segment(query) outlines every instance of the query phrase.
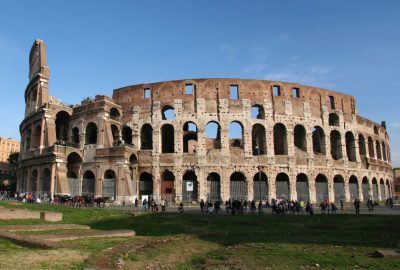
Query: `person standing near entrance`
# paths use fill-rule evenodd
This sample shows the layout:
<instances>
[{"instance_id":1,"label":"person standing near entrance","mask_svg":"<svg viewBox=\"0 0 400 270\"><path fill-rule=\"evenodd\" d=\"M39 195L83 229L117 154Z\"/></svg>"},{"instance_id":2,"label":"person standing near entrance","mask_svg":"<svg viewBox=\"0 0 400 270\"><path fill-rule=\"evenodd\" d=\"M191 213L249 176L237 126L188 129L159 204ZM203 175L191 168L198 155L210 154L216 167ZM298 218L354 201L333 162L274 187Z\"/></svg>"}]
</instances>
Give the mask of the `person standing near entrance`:
<instances>
[{"instance_id":1,"label":"person standing near entrance","mask_svg":"<svg viewBox=\"0 0 400 270\"><path fill-rule=\"evenodd\" d=\"M355 199L354 204L356 212L356 214L360 214L360 203L359 199Z\"/></svg>"},{"instance_id":2,"label":"person standing near entrance","mask_svg":"<svg viewBox=\"0 0 400 270\"><path fill-rule=\"evenodd\" d=\"M161 203L162 211L163 212L167 211L166 210L166 203L164 199L162 199L160 205Z\"/></svg>"}]
</instances>

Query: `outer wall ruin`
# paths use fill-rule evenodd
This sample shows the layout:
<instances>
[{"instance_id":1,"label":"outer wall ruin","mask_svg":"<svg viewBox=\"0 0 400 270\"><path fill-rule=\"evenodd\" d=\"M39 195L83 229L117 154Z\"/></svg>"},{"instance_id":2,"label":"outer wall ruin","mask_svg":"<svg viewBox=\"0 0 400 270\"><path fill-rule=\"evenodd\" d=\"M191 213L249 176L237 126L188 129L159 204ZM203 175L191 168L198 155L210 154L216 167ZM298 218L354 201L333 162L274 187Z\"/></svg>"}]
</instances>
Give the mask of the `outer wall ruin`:
<instances>
[{"instance_id":1,"label":"outer wall ruin","mask_svg":"<svg viewBox=\"0 0 400 270\"><path fill-rule=\"evenodd\" d=\"M172 201L226 200L230 198L268 200L282 198L318 202L327 199L331 201L352 201L356 198L383 200L393 195L393 176L391 164L389 138L384 124L380 125L358 115L354 97L336 92L293 83L259 80L227 79L199 79L172 81L129 86L114 90L112 98L98 95L93 99L84 99L80 105L69 106L48 95L48 82L50 73L46 63L45 44L37 39L31 49L29 83L25 91L26 110L25 117L20 126L21 138L21 154L18 172L18 191L46 193L50 196L57 194L108 196L119 202L147 195Z\"/></svg>"}]
</instances>

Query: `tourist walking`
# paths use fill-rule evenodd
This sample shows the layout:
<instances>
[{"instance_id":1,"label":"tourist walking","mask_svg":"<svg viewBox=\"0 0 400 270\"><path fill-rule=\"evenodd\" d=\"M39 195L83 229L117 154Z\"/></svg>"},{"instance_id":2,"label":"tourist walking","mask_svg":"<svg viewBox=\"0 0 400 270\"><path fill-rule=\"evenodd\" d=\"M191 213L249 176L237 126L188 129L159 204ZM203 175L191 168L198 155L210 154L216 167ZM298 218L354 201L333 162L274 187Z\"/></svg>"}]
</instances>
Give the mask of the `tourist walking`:
<instances>
[{"instance_id":1,"label":"tourist walking","mask_svg":"<svg viewBox=\"0 0 400 270\"><path fill-rule=\"evenodd\" d=\"M354 203L356 214L360 214L360 201L357 197L357 199L355 199Z\"/></svg>"}]
</instances>

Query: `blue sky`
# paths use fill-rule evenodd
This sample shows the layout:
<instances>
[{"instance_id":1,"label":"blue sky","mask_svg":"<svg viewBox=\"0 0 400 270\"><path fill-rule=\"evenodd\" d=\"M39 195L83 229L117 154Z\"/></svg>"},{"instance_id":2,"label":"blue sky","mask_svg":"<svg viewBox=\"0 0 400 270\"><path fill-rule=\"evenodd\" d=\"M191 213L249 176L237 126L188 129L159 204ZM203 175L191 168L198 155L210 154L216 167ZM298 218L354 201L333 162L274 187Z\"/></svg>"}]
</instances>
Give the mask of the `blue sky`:
<instances>
[{"instance_id":1,"label":"blue sky","mask_svg":"<svg viewBox=\"0 0 400 270\"><path fill-rule=\"evenodd\" d=\"M50 93L67 103L76 104L86 97L102 93L111 96L113 89L132 84L190 78L215 77L233 77L293 81L334 90L356 96L359 114L378 122L386 120L391 141L392 157L395 166L400 166L400 120L398 111L400 80L400 1L187 1L28 1L0 0L0 124L0 136L19 138L18 126L23 118L24 108L23 94L28 81L28 56L30 48L35 38L43 39L47 46L48 64L51 70Z\"/></svg>"}]
</instances>

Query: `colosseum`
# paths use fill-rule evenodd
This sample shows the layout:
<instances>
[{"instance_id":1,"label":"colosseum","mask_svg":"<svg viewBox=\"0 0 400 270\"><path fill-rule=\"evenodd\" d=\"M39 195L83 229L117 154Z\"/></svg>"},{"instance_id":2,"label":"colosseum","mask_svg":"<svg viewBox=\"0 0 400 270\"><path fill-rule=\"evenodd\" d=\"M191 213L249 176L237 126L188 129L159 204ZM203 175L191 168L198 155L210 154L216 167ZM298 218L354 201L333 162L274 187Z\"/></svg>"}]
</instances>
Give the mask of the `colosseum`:
<instances>
[{"instance_id":1,"label":"colosseum","mask_svg":"<svg viewBox=\"0 0 400 270\"><path fill-rule=\"evenodd\" d=\"M327 199L331 201L343 200L349 202L357 198L362 201L371 197L375 200L383 200L393 194L393 177L390 154L389 139L384 122L379 124L358 115L354 97L333 91L287 82L239 79L191 79L134 85L113 90L112 98L102 95L85 99L78 105L67 105L49 94L48 86L50 74L46 61L45 43L36 39L29 54L29 82L25 91L25 117L20 125L21 149L18 171L18 191L39 193L51 196L58 194L101 196L111 197L115 202L130 201L145 196L172 201L196 202L200 200L254 199L266 201L282 198L317 202Z\"/></svg>"}]
</instances>

